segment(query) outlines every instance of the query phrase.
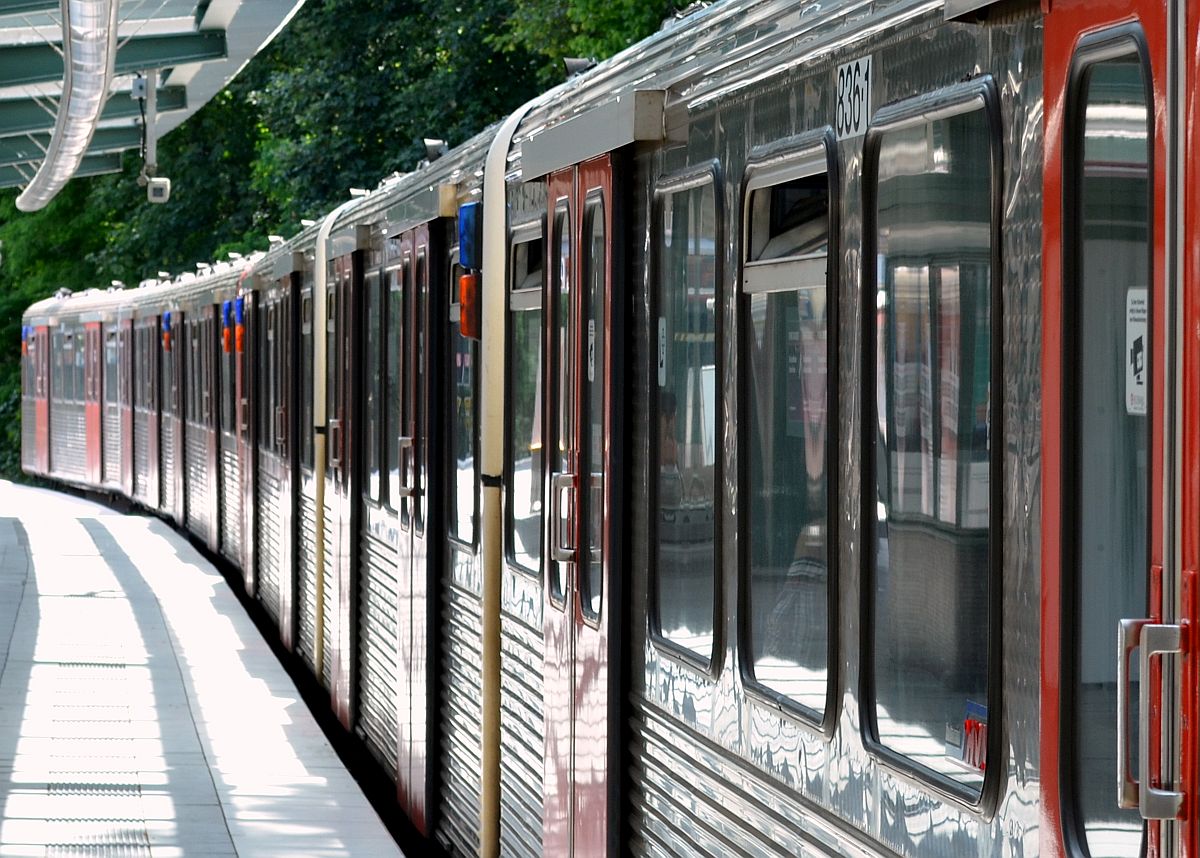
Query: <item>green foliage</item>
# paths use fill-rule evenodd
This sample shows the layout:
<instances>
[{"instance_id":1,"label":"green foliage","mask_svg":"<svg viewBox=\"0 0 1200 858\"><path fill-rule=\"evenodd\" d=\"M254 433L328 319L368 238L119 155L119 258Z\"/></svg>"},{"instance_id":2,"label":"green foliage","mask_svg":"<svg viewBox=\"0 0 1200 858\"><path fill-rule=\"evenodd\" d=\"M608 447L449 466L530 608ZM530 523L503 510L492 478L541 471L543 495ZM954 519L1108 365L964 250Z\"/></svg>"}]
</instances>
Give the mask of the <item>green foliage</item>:
<instances>
[{"instance_id":1,"label":"green foliage","mask_svg":"<svg viewBox=\"0 0 1200 858\"><path fill-rule=\"evenodd\" d=\"M572 57L604 59L637 42L655 31L678 4L672 0L514 0L514 10L504 31L493 40L503 50L526 50L539 54L538 79L545 87L560 82L564 76L563 58Z\"/></svg>"},{"instance_id":2,"label":"green foliage","mask_svg":"<svg viewBox=\"0 0 1200 858\"><path fill-rule=\"evenodd\" d=\"M171 203L151 206L135 179L141 165L138 154L127 155L120 175L73 180L44 211L27 215L16 212L16 191L0 191L0 339L0 445L0 477L19 477L20 421L19 333L23 308L64 286L77 290L120 280L131 286L160 270L176 273L229 253L265 247L267 234L291 235L299 229L301 218L318 216L346 198L349 187L374 187L385 174L413 169L424 155L421 137L460 143L535 95L543 87L563 80L562 56L606 57L654 31L674 4L653 0L308 0L282 33L227 87L180 127L159 141L159 174L172 178Z\"/></svg>"}]
</instances>

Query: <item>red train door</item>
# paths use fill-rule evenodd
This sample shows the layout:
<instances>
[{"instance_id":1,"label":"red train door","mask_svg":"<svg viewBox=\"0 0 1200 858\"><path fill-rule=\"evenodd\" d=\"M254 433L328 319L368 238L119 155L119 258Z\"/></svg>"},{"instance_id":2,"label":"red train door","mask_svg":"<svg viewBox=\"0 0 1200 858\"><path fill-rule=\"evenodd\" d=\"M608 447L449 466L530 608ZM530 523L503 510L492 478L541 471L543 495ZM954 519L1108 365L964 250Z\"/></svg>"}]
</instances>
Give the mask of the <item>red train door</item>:
<instances>
[{"instance_id":1,"label":"red train door","mask_svg":"<svg viewBox=\"0 0 1200 858\"><path fill-rule=\"evenodd\" d=\"M103 369L101 324L96 322L86 324L84 334L84 388L86 444L85 475L87 482L97 486L102 480L102 398L103 394L102 373Z\"/></svg>"},{"instance_id":2,"label":"red train door","mask_svg":"<svg viewBox=\"0 0 1200 858\"><path fill-rule=\"evenodd\" d=\"M612 531L614 487L611 479L615 432L609 391L617 389L613 357L614 309L621 305L613 296L612 259L613 208L611 156L605 156L549 177L548 308L547 372L548 410L548 542L550 553L544 599L545 665L545 801L543 831L545 854L599 856L615 848L613 752L612 713L617 703L610 684L610 620L614 616Z\"/></svg>"},{"instance_id":3,"label":"red train door","mask_svg":"<svg viewBox=\"0 0 1200 858\"><path fill-rule=\"evenodd\" d=\"M1174 254L1180 164L1174 154L1181 123L1171 101L1179 84L1173 34L1179 31L1182 0L1151 4L1132 0L1055 0L1046 18L1043 354L1043 658L1042 669L1043 855L1176 855L1176 826L1163 822L1181 815L1177 670L1178 626L1172 624L1181 587L1176 466L1180 398L1176 395L1179 261Z\"/></svg>"},{"instance_id":4,"label":"red train door","mask_svg":"<svg viewBox=\"0 0 1200 858\"><path fill-rule=\"evenodd\" d=\"M1180 470L1181 569L1177 624L1192 632L1183 634L1180 757L1179 789L1184 795L1179 855L1200 857L1200 658L1194 636L1200 622L1200 582L1196 581L1200 565L1200 395L1200 346L1194 337L1184 337L1182 378L1180 386L1182 466ZM1173 187L1183 187L1185 255L1182 261L1184 284L1181 330L1195 330L1200 321L1200 247L1194 239L1200 229L1200 184L1192 173ZM1182 53L1179 75L1187 84L1183 101L1188 117L1184 147L1186 165L1195 165L1200 154L1200 128L1196 119L1200 103L1200 66L1197 50L1200 45L1200 9L1194 4L1178 3L1186 9L1186 48Z\"/></svg>"}]
</instances>

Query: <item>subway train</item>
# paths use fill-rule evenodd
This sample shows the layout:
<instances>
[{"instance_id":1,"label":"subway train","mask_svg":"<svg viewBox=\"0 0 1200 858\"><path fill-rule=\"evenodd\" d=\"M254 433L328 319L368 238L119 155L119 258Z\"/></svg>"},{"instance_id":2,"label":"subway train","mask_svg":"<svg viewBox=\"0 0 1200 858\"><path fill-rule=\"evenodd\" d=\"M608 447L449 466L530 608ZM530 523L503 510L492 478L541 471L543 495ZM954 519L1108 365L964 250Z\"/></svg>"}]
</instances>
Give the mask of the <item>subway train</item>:
<instances>
[{"instance_id":1,"label":"subway train","mask_svg":"<svg viewBox=\"0 0 1200 858\"><path fill-rule=\"evenodd\" d=\"M1200 616L1200 262L1199 223L1200 9L1181 0L729 0L681 12L652 37L568 79L469 141L360 195L265 252L130 289L61 291L23 316L23 465L28 474L130 499L173 522L242 572L242 584L276 621L280 638L327 690L335 716L396 782L396 811L451 855L1183 856L1200 854L1200 674L1189 631Z\"/></svg>"}]
</instances>

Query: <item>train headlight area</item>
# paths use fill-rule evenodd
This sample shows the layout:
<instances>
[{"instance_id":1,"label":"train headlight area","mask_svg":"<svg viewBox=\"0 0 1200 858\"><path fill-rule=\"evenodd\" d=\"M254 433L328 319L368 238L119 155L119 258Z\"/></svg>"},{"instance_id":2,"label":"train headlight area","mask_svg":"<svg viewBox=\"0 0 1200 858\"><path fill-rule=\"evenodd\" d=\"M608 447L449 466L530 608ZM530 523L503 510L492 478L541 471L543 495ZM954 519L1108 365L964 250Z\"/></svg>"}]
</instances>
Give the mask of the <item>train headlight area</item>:
<instances>
[{"instance_id":1,"label":"train headlight area","mask_svg":"<svg viewBox=\"0 0 1200 858\"><path fill-rule=\"evenodd\" d=\"M588 69L408 174L393 176L261 252L123 290L65 291L29 307L22 321L22 465L31 475L131 502L223 562L280 647L316 688L316 704L385 787L390 817L411 827L421 847L466 856L850 855L895 858L1200 854L1200 671L1190 630L1200 618L1200 411L1200 268L1197 104L1200 16L1182 0L885 0L799 4L785 0L725 0L681 14L650 39Z\"/></svg>"}]
</instances>

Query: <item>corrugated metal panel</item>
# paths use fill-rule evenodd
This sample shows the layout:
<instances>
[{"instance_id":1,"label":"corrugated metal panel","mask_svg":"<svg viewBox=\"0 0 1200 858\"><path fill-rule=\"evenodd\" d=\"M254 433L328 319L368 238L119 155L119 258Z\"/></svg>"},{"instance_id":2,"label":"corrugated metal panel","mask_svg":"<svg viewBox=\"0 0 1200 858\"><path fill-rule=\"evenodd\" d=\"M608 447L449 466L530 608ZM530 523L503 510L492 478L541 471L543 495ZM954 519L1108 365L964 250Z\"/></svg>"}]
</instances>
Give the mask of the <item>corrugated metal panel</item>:
<instances>
[{"instance_id":1,"label":"corrugated metal panel","mask_svg":"<svg viewBox=\"0 0 1200 858\"><path fill-rule=\"evenodd\" d=\"M478 595L455 586L448 586L442 594L441 641L442 648L440 689L441 699L441 817L436 835L439 841L456 855L476 855L480 849L478 826L480 803L482 761L481 734L481 646L479 630L481 626L481 605Z\"/></svg>"},{"instance_id":2,"label":"corrugated metal panel","mask_svg":"<svg viewBox=\"0 0 1200 858\"><path fill-rule=\"evenodd\" d=\"M220 496L221 522L221 534L220 541L222 554L236 562L241 563L242 529L242 495L240 462L235 445L221 449L222 489Z\"/></svg>"},{"instance_id":3,"label":"corrugated metal panel","mask_svg":"<svg viewBox=\"0 0 1200 858\"><path fill-rule=\"evenodd\" d=\"M52 402L51 427L52 444L51 455L51 468L52 474L78 480L84 479L86 470L86 424L83 404Z\"/></svg>"},{"instance_id":4,"label":"corrugated metal panel","mask_svg":"<svg viewBox=\"0 0 1200 858\"><path fill-rule=\"evenodd\" d=\"M189 530L203 539L207 539L210 531L209 497L211 478L207 460L207 432L201 427L189 423L185 437L185 481L187 524Z\"/></svg>"},{"instance_id":5,"label":"corrugated metal panel","mask_svg":"<svg viewBox=\"0 0 1200 858\"><path fill-rule=\"evenodd\" d=\"M507 615L502 615L501 620L501 832L501 849L505 856L540 856L542 852L542 832L544 799L543 770L544 743L543 684L544 639L542 633Z\"/></svg>"},{"instance_id":6,"label":"corrugated metal panel","mask_svg":"<svg viewBox=\"0 0 1200 858\"><path fill-rule=\"evenodd\" d=\"M258 585L258 598L278 626L280 615L279 588L282 560L281 548L285 537L281 514L281 488L280 483L272 468L267 467L267 456L260 453L260 463L257 482L257 521L258 535L254 542L257 555Z\"/></svg>"},{"instance_id":7,"label":"corrugated metal panel","mask_svg":"<svg viewBox=\"0 0 1200 858\"><path fill-rule=\"evenodd\" d=\"M841 826L778 785L741 758L668 717L634 695L629 754L629 830L632 855L687 856L699 854L773 856L892 855Z\"/></svg>"},{"instance_id":8,"label":"corrugated metal panel","mask_svg":"<svg viewBox=\"0 0 1200 858\"><path fill-rule=\"evenodd\" d=\"M36 464L36 407L34 398L24 397L22 403L22 465L27 468L33 469Z\"/></svg>"},{"instance_id":9,"label":"corrugated metal panel","mask_svg":"<svg viewBox=\"0 0 1200 858\"><path fill-rule=\"evenodd\" d=\"M391 774L396 776L398 755L398 637L397 552L395 547L367 533L361 542L361 567L358 613L358 663L359 725L369 748Z\"/></svg>"},{"instance_id":10,"label":"corrugated metal panel","mask_svg":"<svg viewBox=\"0 0 1200 858\"><path fill-rule=\"evenodd\" d=\"M301 657L310 667L315 669L316 619L316 526L315 500L306 492L301 492L299 500L299 517L297 570L299 599L299 649Z\"/></svg>"},{"instance_id":11,"label":"corrugated metal panel","mask_svg":"<svg viewBox=\"0 0 1200 858\"><path fill-rule=\"evenodd\" d=\"M333 554L332 540L328 538L329 531L337 524L328 500L333 491L327 486L325 508L325 537L323 541L324 566L323 587L323 600L325 620L322 631L323 647L322 681L326 688L332 687L332 666L334 646L333 633L333 623L329 621L332 612L337 610L338 603L336 581L337 562Z\"/></svg>"},{"instance_id":12,"label":"corrugated metal panel","mask_svg":"<svg viewBox=\"0 0 1200 858\"><path fill-rule=\"evenodd\" d=\"M152 502L146 496L149 480L149 424L147 412L141 410L134 410L134 458L133 467L134 493L135 497L144 502Z\"/></svg>"},{"instance_id":13,"label":"corrugated metal panel","mask_svg":"<svg viewBox=\"0 0 1200 858\"><path fill-rule=\"evenodd\" d=\"M161 463L160 486L162 509L166 511L173 510L176 504L175 493L175 480L177 464L175 460L175 421L173 417L164 416L161 421L161 440L160 449Z\"/></svg>"},{"instance_id":14,"label":"corrugated metal panel","mask_svg":"<svg viewBox=\"0 0 1200 858\"><path fill-rule=\"evenodd\" d=\"M103 409L103 481L107 483L116 483L120 481L121 475L121 449L122 445L120 411L119 407L114 404L104 404Z\"/></svg>"}]
</instances>

